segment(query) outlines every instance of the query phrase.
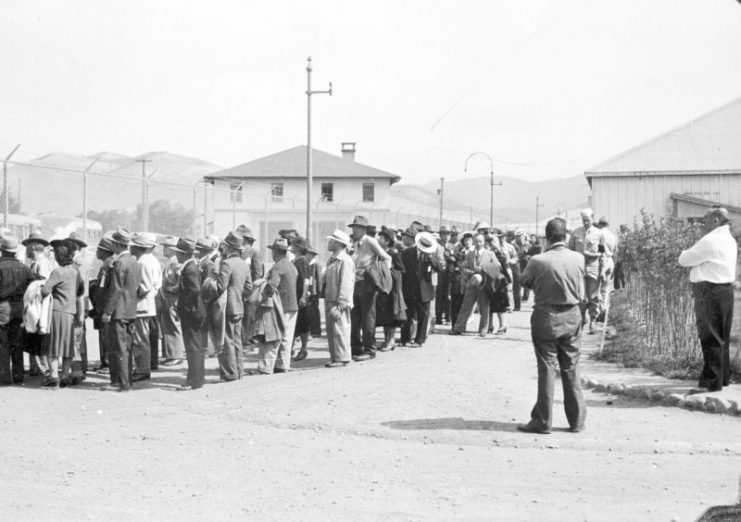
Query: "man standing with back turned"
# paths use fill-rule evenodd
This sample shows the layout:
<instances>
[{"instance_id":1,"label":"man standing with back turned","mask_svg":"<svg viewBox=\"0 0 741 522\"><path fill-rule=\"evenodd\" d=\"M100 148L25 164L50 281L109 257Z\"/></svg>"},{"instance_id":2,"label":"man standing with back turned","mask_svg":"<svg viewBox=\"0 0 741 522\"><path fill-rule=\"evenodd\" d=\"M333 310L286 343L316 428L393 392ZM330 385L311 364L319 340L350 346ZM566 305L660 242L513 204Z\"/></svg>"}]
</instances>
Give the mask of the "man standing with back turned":
<instances>
[{"instance_id":1,"label":"man standing with back turned","mask_svg":"<svg viewBox=\"0 0 741 522\"><path fill-rule=\"evenodd\" d=\"M733 315L734 290L733 285L736 276L737 254L737 244L730 232L728 210L719 207L708 210L705 215L703 228L704 236L693 246L680 254L678 261L681 266L691 267L689 276L695 302L696 323L704 360L699 386L703 390L693 390L693 392L718 391L730 383L730 367L729 344Z\"/></svg>"},{"instance_id":2,"label":"man standing with back turned","mask_svg":"<svg viewBox=\"0 0 741 522\"><path fill-rule=\"evenodd\" d=\"M550 434L552 421L552 407L556 375L556 363L560 368L561 378L563 385L565 414L572 432L578 432L584 429L586 410L581 387L578 363L580 356L580 338L582 330L582 313L580 306L584 300L584 259L582 255L566 248L566 222L560 218L554 218L547 223L545 231L546 239L545 252L532 258L520 278L521 285L534 290L534 310L531 317L531 332L538 368L538 390L537 401L531 413L530 423L518 426L520 432Z\"/></svg>"}]
</instances>

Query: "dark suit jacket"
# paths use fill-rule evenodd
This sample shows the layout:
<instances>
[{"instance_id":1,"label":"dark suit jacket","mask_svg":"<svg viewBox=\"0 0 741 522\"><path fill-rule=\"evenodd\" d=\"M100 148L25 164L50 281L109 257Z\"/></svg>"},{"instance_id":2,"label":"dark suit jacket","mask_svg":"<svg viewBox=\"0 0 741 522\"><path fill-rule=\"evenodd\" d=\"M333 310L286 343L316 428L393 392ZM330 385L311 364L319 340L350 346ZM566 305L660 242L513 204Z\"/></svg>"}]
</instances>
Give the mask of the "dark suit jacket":
<instances>
[{"instance_id":1,"label":"dark suit jacket","mask_svg":"<svg viewBox=\"0 0 741 522\"><path fill-rule=\"evenodd\" d=\"M268 284L280 295L283 310L284 314L298 311L297 289L297 282L298 272L295 266L289 261L286 255L273 265L269 271L267 277Z\"/></svg>"},{"instance_id":2,"label":"dark suit jacket","mask_svg":"<svg viewBox=\"0 0 741 522\"><path fill-rule=\"evenodd\" d=\"M113 263L111 267L109 280L104 291L103 315L110 314L112 320L132 320L137 318L137 292L140 284L141 268L137 261L128 251L123 251Z\"/></svg>"},{"instance_id":3,"label":"dark suit jacket","mask_svg":"<svg viewBox=\"0 0 741 522\"><path fill-rule=\"evenodd\" d=\"M227 291L227 299L225 312L227 317L243 316L244 310L243 300L250 296L252 285L250 271L246 263L236 253L225 260L222 260L216 282L218 296Z\"/></svg>"},{"instance_id":4,"label":"dark suit jacket","mask_svg":"<svg viewBox=\"0 0 741 522\"><path fill-rule=\"evenodd\" d=\"M209 277L215 277L215 264L211 257L207 255L197 261L200 280L201 285Z\"/></svg>"},{"instance_id":5,"label":"dark suit jacket","mask_svg":"<svg viewBox=\"0 0 741 522\"><path fill-rule=\"evenodd\" d=\"M439 256L435 254L419 256L417 247L413 246L403 250L401 256L405 271L402 276L402 286L404 299L408 308L418 303L424 303L432 301L435 297L435 288L432 283L432 272L437 272L444 269L444 259L441 263Z\"/></svg>"},{"instance_id":6,"label":"dark suit jacket","mask_svg":"<svg viewBox=\"0 0 741 522\"><path fill-rule=\"evenodd\" d=\"M244 249L240 257L244 260L250 259L250 271L252 282L263 277L265 272L263 257L259 249L248 245Z\"/></svg>"},{"instance_id":7,"label":"dark suit jacket","mask_svg":"<svg viewBox=\"0 0 741 522\"><path fill-rule=\"evenodd\" d=\"M480 268L475 270L475 249L466 253L465 258L461 266L463 277L464 289L468 281L472 275L465 272L467 269L486 276L485 283L489 285L489 291L492 292L496 291L496 283L503 277L501 264L495 253L485 248L481 253Z\"/></svg>"},{"instance_id":8,"label":"dark suit jacket","mask_svg":"<svg viewBox=\"0 0 741 522\"><path fill-rule=\"evenodd\" d=\"M177 310L182 322L191 323L191 326L200 328L205 320L205 306L201 296L201 281L199 271L198 260L187 261L182 268L178 288L178 293Z\"/></svg>"}]
</instances>

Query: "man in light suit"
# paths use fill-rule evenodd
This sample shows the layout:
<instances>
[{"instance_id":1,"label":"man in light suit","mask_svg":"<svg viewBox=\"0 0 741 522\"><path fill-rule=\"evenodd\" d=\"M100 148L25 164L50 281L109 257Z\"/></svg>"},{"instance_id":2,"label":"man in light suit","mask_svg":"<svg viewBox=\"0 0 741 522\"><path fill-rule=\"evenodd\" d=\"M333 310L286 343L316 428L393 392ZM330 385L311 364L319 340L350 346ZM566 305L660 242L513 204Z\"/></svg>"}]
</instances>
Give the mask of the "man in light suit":
<instances>
[{"instance_id":1,"label":"man in light suit","mask_svg":"<svg viewBox=\"0 0 741 522\"><path fill-rule=\"evenodd\" d=\"M230 231L222 242L224 257L220 265L218 276L216 280L216 292L218 297L226 293L227 298L225 312L226 319L224 344L219 349L218 357L221 379L228 382L240 379L243 374L241 327L244 313L244 297L249 295L252 285L249 269L245 262L240 258L243 240L241 235L235 231Z\"/></svg>"},{"instance_id":2,"label":"man in light suit","mask_svg":"<svg viewBox=\"0 0 741 522\"><path fill-rule=\"evenodd\" d=\"M435 297L435 286L433 282L433 275L445 269L445 262L439 250L438 245L431 233L427 232L421 232L415 235L415 245L404 250L401 255L405 270L402 279L402 287L404 299L407 306L407 322L403 325L401 333L401 342L411 347L421 347L426 341L429 327L430 309L430 303ZM412 332L413 321L416 321L416 331ZM410 340L414 333L414 341Z\"/></svg>"},{"instance_id":3,"label":"man in light suit","mask_svg":"<svg viewBox=\"0 0 741 522\"><path fill-rule=\"evenodd\" d=\"M493 252L485 248L486 239L484 235L480 233L474 237L474 250L467 252L461 267L461 285L465 288L465 292L462 304L455 324L451 330L450 335L460 335L465 332L467 323L476 303L478 306L480 315L479 334L482 338L486 335L489 318L489 297L486 292L484 286L487 279L485 274L494 275L499 269L500 264Z\"/></svg>"}]
</instances>

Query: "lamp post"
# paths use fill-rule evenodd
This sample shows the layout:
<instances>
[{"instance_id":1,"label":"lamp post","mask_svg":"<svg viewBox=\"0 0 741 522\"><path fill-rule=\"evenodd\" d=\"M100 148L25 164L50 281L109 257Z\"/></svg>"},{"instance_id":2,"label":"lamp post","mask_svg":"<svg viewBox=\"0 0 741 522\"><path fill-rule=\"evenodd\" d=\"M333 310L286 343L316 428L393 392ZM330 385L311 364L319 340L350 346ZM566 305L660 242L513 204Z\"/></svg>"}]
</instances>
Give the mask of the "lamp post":
<instances>
[{"instance_id":1,"label":"lamp post","mask_svg":"<svg viewBox=\"0 0 741 522\"><path fill-rule=\"evenodd\" d=\"M312 156L311 133L311 96L315 94L327 94L332 95L332 85L330 81L328 90L324 91L312 91L311 86L311 76L312 70L311 57L307 57L307 88L306 92L307 96L307 180L306 223L306 238L307 242L311 242L312 219L312 182Z\"/></svg>"},{"instance_id":2,"label":"lamp post","mask_svg":"<svg viewBox=\"0 0 741 522\"><path fill-rule=\"evenodd\" d=\"M489 160L490 166L490 220L489 225L494 227L493 222L494 192L494 187L503 185L501 181L497 182L494 181L494 176L493 161L491 157L487 154L483 152L475 152L470 154L467 158L465 162L464 168L464 172L467 172L467 168L469 160L474 156L481 155L485 157Z\"/></svg>"}]
</instances>

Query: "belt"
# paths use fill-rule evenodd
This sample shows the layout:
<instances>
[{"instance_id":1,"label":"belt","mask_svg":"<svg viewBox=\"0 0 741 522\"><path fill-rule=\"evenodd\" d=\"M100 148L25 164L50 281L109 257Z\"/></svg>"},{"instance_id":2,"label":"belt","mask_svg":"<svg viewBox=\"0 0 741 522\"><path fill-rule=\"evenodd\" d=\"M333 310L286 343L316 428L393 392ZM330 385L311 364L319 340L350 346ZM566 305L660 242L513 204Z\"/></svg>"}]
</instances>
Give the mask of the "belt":
<instances>
[{"instance_id":1,"label":"belt","mask_svg":"<svg viewBox=\"0 0 741 522\"><path fill-rule=\"evenodd\" d=\"M699 281L701 282L696 282L691 284L701 286L722 287L728 287L733 285L733 283L732 282L726 283L714 283L706 281Z\"/></svg>"},{"instance_id":2,"label":"belt","mask_svg":"<svg viewBox=\"0 0 741 522\"><path fill-rule=\"evenodd\" d=\"M567 311L580 305L576 304L539 304L535 307L540 307L558 311Z\"/></svg>"}]
</instances>

